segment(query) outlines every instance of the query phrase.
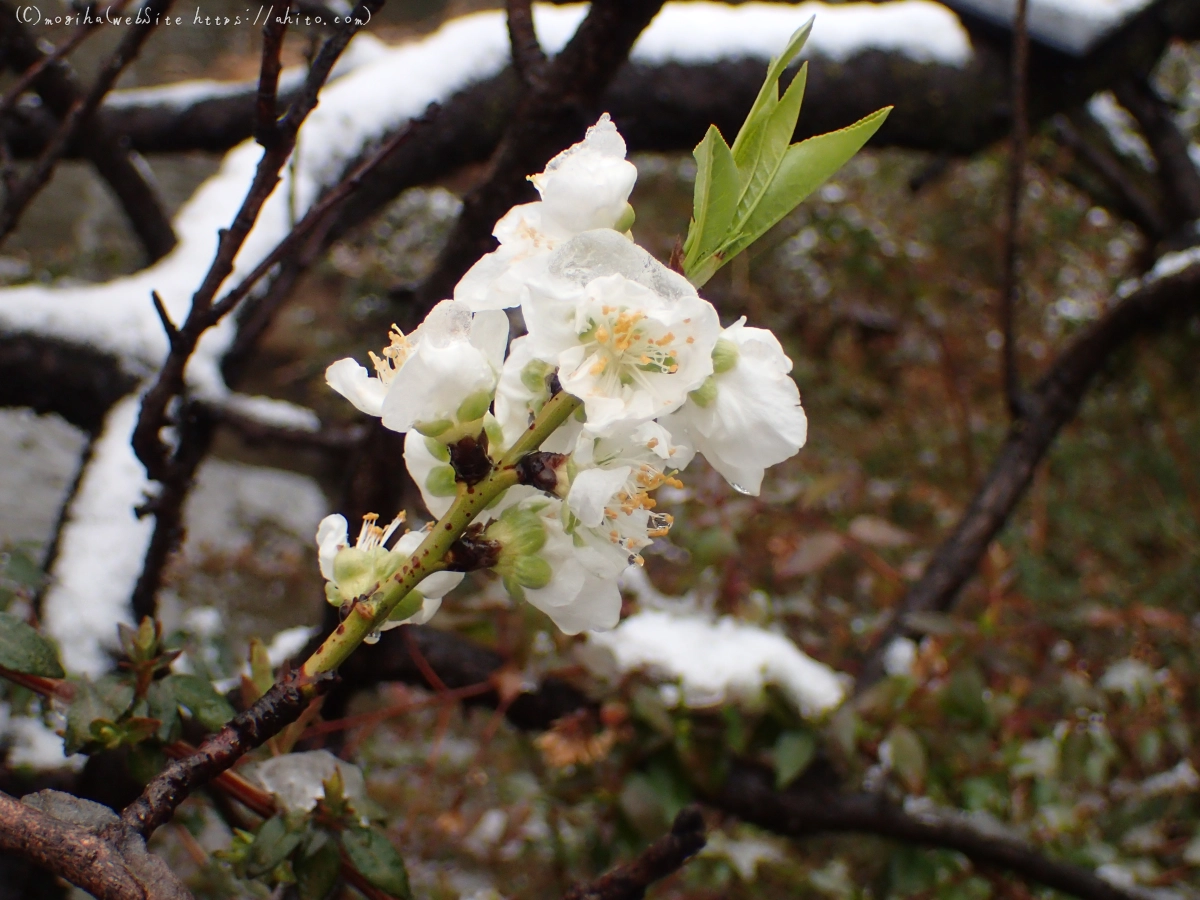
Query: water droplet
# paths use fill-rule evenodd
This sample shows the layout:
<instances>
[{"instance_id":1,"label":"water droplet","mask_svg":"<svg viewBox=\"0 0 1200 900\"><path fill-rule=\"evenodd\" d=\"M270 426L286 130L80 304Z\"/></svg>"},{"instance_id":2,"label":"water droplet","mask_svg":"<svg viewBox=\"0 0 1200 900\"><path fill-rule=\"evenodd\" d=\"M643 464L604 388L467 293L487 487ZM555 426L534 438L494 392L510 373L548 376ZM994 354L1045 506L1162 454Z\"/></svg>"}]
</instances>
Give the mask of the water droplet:
<instances>
[{"instance_id":1,"label":"water droplet","mask_svg":"<svg viewBox=\"0 0 1200 900\"><path fill-rule=\"evenodd\" d=\"M371 645L375 644L379 641L381 634L380 630L376 630L371 632L363 639L365 644Z\"/></svg>"},{"instance_id":2,"label":"water droplet","mask_svg":"<svg viewBox=\"0 0 1200 900\"><path fill-rule=\"evenodd\" d=\"M737 492L744 495L750 495L753 493L746 488L736 483L731 483L731 487Z\"/></svg>"}]
</instances>

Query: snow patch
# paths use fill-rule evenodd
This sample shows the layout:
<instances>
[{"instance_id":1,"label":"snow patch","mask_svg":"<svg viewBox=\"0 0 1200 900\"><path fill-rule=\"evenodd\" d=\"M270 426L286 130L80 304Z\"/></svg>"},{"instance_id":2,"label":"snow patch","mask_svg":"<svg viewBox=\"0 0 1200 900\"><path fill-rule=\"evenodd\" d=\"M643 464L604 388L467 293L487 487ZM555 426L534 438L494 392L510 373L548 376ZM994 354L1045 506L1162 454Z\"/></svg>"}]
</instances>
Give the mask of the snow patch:
<instances>
[{"instance_id":1,"label":"snow patch","mask_svg":"<svg viewBox=\"0 0 1200 900\"><path fill-rule=\"evenodd\" d=\"M129 601L143 565L143 558L154 526L152 517L138 518L133 510L144 501L150 486L143 467L132 451L131 440L141 401L135 394L120 400L108 413L62 531L58 557L50 573L52 581L43 604L44 631L60 645L63 665L70 672L96 676L110 668L109 651L118 649L116 623L132 623Z\"/></svg>"},{"instance_id":2,"label":"snow patch","mask_svg":"<svg viewBox=\"0 0 1200 900\"><path fill-rule=\"evenodd\" d=\"M85 756L77 754L68 757L64 753L64 745L62 737L37 717L21 715L12 716L9 703L0 703L0 732L7 746L6 764L11 768L28 768L36 771L59 770L66 768L75 771L81 770L86 760Z\"/></svg>"},{"instance_id":3,"label":"snow patch","mask_svg":"<svg viewBox=\"0 0 1200 900\"><path fill-rule=\"evenodd\" d=\"M1151 5L1154 0L1029 0L1027 18L1029 33L1032 39L1075 55L1082 55L1138 13ZM947 5L960 10L972 12L1000 25L1011 27L1015 18L1016 0L947 0Z\"/></svg>"},{"instance_id":4,"label":"snow patch","mask_svg":"<svg viewBox=\"0 0 1200 900\"><path fill-rule=\"evenodd\" d=\"M1123 155L1134 159L1148 172L1157 171L1157 162L1150 148L1143 137L1133 116L1119 104L1115 96L1110 92L1106 91L1094 95L1087 103L1088 112L1092 117L1106 132L1115 149Z\"/></svg>"},{"instance_id":5,"label":"snow patch","mask_svg":"<svg viewBox=\"0 0 1200 900\"><path fill-rule=\"evenodd\" d=\"M690 708L704 708L731 702L760 705L767 684L778 687L805 717L819 716L840 704L846 693L840 674L802 653L788 637L725 616L713 621L703 616L648 610L625 619L613 631L588 633L588 645L609 651L622 674L643 669L680 683L683 703Z\"/></svg>"}]
</instances>

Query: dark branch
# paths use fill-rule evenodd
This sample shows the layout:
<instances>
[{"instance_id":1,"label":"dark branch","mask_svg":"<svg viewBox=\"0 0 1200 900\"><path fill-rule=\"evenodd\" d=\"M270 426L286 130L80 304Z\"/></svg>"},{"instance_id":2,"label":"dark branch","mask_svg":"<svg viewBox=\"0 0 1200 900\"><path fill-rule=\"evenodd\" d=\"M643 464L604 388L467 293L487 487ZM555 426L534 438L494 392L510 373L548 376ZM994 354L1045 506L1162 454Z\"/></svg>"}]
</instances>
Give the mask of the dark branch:
<instances>
[{"instance_id":1,"label":"dark branch","mask_svg":"<svg viewBox=\"0 0 1200 900\"><path fill-rule=\"evenodd\" d=\"M47 868L100 900L190 900L191 895L175 878L164 863L147 853L142 839L123 828L115 815L106 807L54 791L44 791L20 801L0 792L0 849L12 851Z\"/></svg>"},{"instance_id":2,"label":"dark branch","mask_svg":"<svg viewBox=\"0 0 1200 900\"><path fill-rule=\"evenodd\" d=\"M281 55L290 15L275 15L269 17L262 30L263 42L261 66L256 98L256 116L255 137L258 143L266 149L271 149L278 138L276 123L277 117L277 96L279 76L282 68Z\"/></svg>"},{"instance_id":3,"label":"dark branch","mask_svg":"<svg viewBox=\"0 0 1200 900\"><path fill-rule=\"evenodd\" d=\"M904 147L967 156L1006 136L1010 127L1010 47L1006 38L968 24L974 56L962 67L915 61L901 54L869 50L839 63L816 56L810 62L809 85L797 139L832 130L890 103L897 106L871 145ZM704 64L625 64L595 105L612 113L632 151L690 151L713 122L726 133L736 133L762 82L766 63L753 60L727 60ZM1029 96L1031 127L1058 112L1078 107L1097 91L1107 89L1122 79L1150 72L1172 37L1200 32L1200 7L1188 0L1165 0L1151 17L1139 17L1131 27L1084 59L1066 58L1037 46L1031 47L1029 77L1037 89ZM112 132L123 136L142 154L193 151L223 152L255 134L257 84L249 81L238 90L185 105L113 96L98 116ZM445 103L446 123L457 128L456 142L441 142L433 132L407 150L427 171L405 185L435 181L465 164L487 159L494 151L519 101L518 79L510 71L470 87ZM44 117L26 109L9 134L17 157L36 156L44 139Z\"/></svg>"},{"instance_id":4,"label":"dark branch","mask_svg":"<svg viewBox=\"0 0 1200 900\"><path fill-rule=\"evenodd\" d=\"M42 70L32 84L52 114L66 127L72 110L76 110L78 135L70 134L61 147L56 147L55 135L62 135L59 125L44 133L37 153L56 160L73 144L79 154L88 158L112 189L151 261L163 257L175 245L175 236L165 209L153 186L143 173L144 164L118 142L101 117L92 115L115 79L107 74L108 64L123 67L122 54L132 49L134 54L154 24L131 26L121 45L99 77L91 95L86 97L74 74L64 61L44 65L46 55L35 38L18 22L14 9L6 2L0 0L0 55L11 69L19 73L42 64ZM0 228L0 236L7 232L7 228ZM101 91L102 81L109 82ZM11 206L6 199L5 210Z\"/></svg>"},{"instance_id":5,"label":"dark branch","mask_svg":"<svg viewBox=\"0 0 1200 900\"><path fill-rule=\"evenodd\" d=\"M218 322L253 285L272 263L265 261L238 287L214 304L217 291L233 269L234 260L251 230L263 205L279 181L279 174L293 148L299 128L317 103L317 96L337 59L359 26L351 24L326 40L311 67L302 90L278 125L273 146L264 152L247 195L229 228L220 232L216 257L192 300L191 308L173 343L171 350L154 384L146 394L133 439L134 448L151 478L164 482L172 473L170 452L161 440L160 431L167 422L167 407L183 390L186 364L204 332ZM374 12L384 0L366 0L360 6Z\"/></svg>"},{"instance_id":6,"label":"dark branch","mask_svg":"<svg viewBox=\"0 0 1200 900\"><path fill-rule=\"evenodd\" d=\"M1136 119L1159 164L1159 173L1164 187L1164 195L1175 220L1175 229L1200 218L1200 173L1189 155L1189 141L1179 129L1168 105L1157 94L1149 82L1143 79L1132 79L1118 84L1115 90L1118 100Z\"/></svg>"},{"instance_id":7,"label":"dark branch","mask_svg":"<svg viewBox=\"0 0 1200 900\"><path fill-rule=\"evenodd\" d=\"M1161 325L1166 319L1200 312L1200 262L1195 261L1173 275L1146 281L1068 345L1027 397L1028 411L1013 424L986 479L954 529L938 549L919 581L909 590L866 661L856 689L861 692L882 677L882 655L891 639L911 633L905 617L916 612L944 611L953 605L961 588L973 576L990 542L1000 532L1031 481L1035 468L1063 426L1072 419L1092 379L1104 368L1114 351L1136 335Z\"/></svg>"},{"instance_id":8,"label":"dark branch","mask_svg":"<svg viewBox=\"0 0 1200 900\"><path fill-rule=\"evenodd\" d=\"M1144 900L1140 895L1115 886L1079 866L1055 860L994 824L985 824L962 812L930 809L906 810L878 794L840 794L826 789L777 791L772 773L758 767L736 764L729 778L710 801L726 811L776 833L798 838L824 832L845 832L871 834L921 845L957 850L977 865L1002 867L1025 878L1086 900Z\"/></svg>"},{"instance_id":9,"label":"dark branch","mask_svg":"<svg viewBox=\"0 0 1200 900\"><path fill-rule=\"evenodd\" d=\"M1021 415L1022 407L1020 377L1017 359L1017 340L1015 320L1020 291L1019 257L1020 249L1020 210L1029 140L1027 92L1029 57L1029 36L1027 24L1027 0L1017 0L1016 6L1011 81L1013 115L1009 175L1007 190L1006 226L1004 235L1000 316L1003 339L1003 386L1010 415L1014 420Z\"/></svg>"},{"instance_id":10,"label":"dark branch","mask_svg":"<svg viewBox=\"0 0 1200 900\"><path fill-rule=\"evenodd\" d=\"M261 745L299 717L315 696L328 688L328 679L303 686L296 679L285 678L274 685L249 709L239 714L216 733L207 738L191 756L171 762L147 785L141 796L122 812L121 820L128 827L147 838L160 826L170 820L176 808L192 793L232 766L242 756Z\"/></svg>"},{"instance_id":11,"label":"dark branch","mask_svg":"<svg viewBox=\"0 0 1200 900\"><path fill-rule=\"evenodd\" d=\"M656 841L637 858L620 866L596 880L584 885L575 885L565 893L564 900L642 900L648 886L676 872L706 844L705 823L698 806L689 806L678 813L668 834Z\"/></svg>"},{"instance_id":12,"label":"dark branch","mask_svg":"<svg viewBox=\"0 0 1200 900\"><path fill-rule=\"evenodd\" d=\"M541 88L547 59L537 39L532 13L532 0L507 0L506 5L507 25L509 34L513 66L523 83L534 89Z\"/></svg>"},{"instance_id":13,"label":"dark branch","mask_svg":"<svg viewBox=\"0 0 1200 900\"><path fill-rule=\"evenodd\" d=\"M123 370L118 360L89 346L72 344L52 338L29 334L0 335L0 407L28 407L39 413L56 413L77 427L92 433L98 431L109 408L119 399L132 391L138 382L133 375Z\"/></svg>"},{"instance_id":14,"label":"dark branch","mask_svg":"<svg viewBox=\"0 0 1200 900\"><path fill-rule=\"evenodd\" d=\"M1063 114L1055 117L1052 123L1055 137L1061 145L1073 151L1101 180L1101 185L1094 185L1081 178L1072 177L1072 171L1063 172L1063 177L1092 196L1098 202L1119 216L1132 222L1154 244L1166 236L1170 230L1169 223L1154 199L1141 188L1115 155L1088 137L1094 133L1098 137L1104 134L1095 121L1085 111L1072 115ZM1089 134L1087 136L1080 127L1081 123Z\"/></svg>"},{"instance_id":15,"label":"dark branch","mask_svg":"<svg viewBox=\"0 0 1200 900\"><path fill-rule=\"evenodd\" d=\"M367 426L363 424L343 426L327 426L315 431L302 430L272 425L247 417L227 408L206 405L207 414L221 424L229 427L249 444L280 444L290 447L309 447L327 450L347 450L361 443L367 433Z\"/></svg>"}]
</instances>

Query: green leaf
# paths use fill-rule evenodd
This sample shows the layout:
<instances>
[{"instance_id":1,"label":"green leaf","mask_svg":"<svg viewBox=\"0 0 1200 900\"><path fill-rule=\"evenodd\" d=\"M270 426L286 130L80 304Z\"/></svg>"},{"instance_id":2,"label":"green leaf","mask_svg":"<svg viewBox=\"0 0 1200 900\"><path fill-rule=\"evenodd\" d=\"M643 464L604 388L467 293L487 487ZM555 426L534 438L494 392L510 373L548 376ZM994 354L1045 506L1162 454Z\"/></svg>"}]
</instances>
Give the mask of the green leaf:
<instances>
[{"instance_id":1,"label":"green leaf","mask_svg":"<svg viewBox=\"0 0 1200 900\"><path fill-rule=\"evenodd\" d=\"M67 712L65 737L65 751L69 754L77 752L94 743L92 723L98 721L114 723L130 709L135 696L133 687L115 676L105 676L95 682L85 680L76 683L76 695Z\"/></svg>"},{"instance_id":2,"label":"green leaf","mask_svg":"<svg viewBox=\"0 0 1200 900\"><path fill-rule=\"evenodd\" d=\"M12 550L3 555L3 578L24 587L34 589L39 587L46 581L46 575L30 556L19 550Z\"/></svg>"},{"instance_id":3,"label":"green leaf","mask_svg":"<svg viewBox=\"0 0 1200 900\"><path fill-rule=\"evenodd\" d=\"M765 80L753 105L735 140L732 151L740 172L745 173L758 157L758 148L767 125L778 103L777 84L786 68L803 47L813 27L815 15L794 32L783 52L771 60Z\"/></svg>"},{"instance_id":4,"label":"green leaf","mask_svg":"<svg viewBox=\"0 0 1200 900\"><path fill-rule=\"evenodd\" d=\"M901 724L897 724L890 730L887 739L891 752L893 770L910 793L918 793L924 788L927 772L927 761L924 747L918 735L911 729Z\"/></svg>"},{"instance_id":5,"label":"green leaf","mask_svg":"<svg viewBox=\"0 0 1200 900\"><path fill-rule=\"evenodd\" d=\"M63 678L65 674L58 659L57 652L53 645L34 628L16 616L0 612L0 665L15 672L51 678Z\"/></svg>"},{"instance_id":6,"label":"green leaf","mask_svg":"<svg viewBox=\"0 0 1200 900\"><path fill-rule=\"evenodd\" d=\"M301 842L303 834L289 831L285 822L279 815L266 820L259 829L248 852L246 862L246 871L249 876L254 877L271 871L288 857Z\"/></svg>"},{"instance_id":7,"label":"green leaf","mask_svg":"<svg viewBox=\"0 0 1200 900\"><path fill-rule=\"evenodd\" d=\"M743 188L731 232L736 233L740 232L766 194L780 167L794 135L806 84L808 67L806 62L800 69L768 120L763 130L758 150L758 157L749 171L743 174Z\"/></svg>"},{"instance_id":8,"label":"green leaf","mask_svg":"<svg viewBox=\"0 0 1200 900\"><path fill-rule=\"evenodd\" d=\"M337 883L341 867L340 853L332 842L326 842L309 855L299 856L295 862L294 869L297 881L297 890L301 900L325 900L331 893Z\"/></svg>"},{"instance_id":9,"label":"green leaf","mask_svg":"<svg viewBox=\"0 0 1200 900\"><path fill-rule=\"evenodd\" d=\"M387 837L375 829L356 829L345 830L341 836L342 844L353 865L371 884L402 900L411 900L412 895L404 862Z\"/></svg>"},{"instance_id":10,"label":"green leaf","mask_svg":"<svg viewBox=\"0 0 1200 900\"><path fill-rule=\"evenodd\" d=\"M776 775L776 788L783 788L789 785L808 768L815 756L817 745L816 737L810 731L783 731L776 742L774 749L774 763Z\"/></svg>"},{"instance_id":11,"label":"green leaf","mask_svg":"<svg viewBox=\"0 0 1200 900\"><path fill-rule=\"evenodd\" d=\"M179 702L176 698L171 678L151 682L145 696L147 716L160 720L160 726L157 733L158 739L166 743L174 739L179 722Z\"/></svg>"},{"instance_id":12,"label":"green leaf","mask_svg":"<svg viewBox=\"0 0 1200 900\"><path fill-rule=\"evenodd\" d=\"M694 151L697 167L694 195L693 219L684 248L686 260L700 260L715 251L725 238L737 208L740 191L739 175L730 150L715 125L710 126L704 138Z\"/></svg>"},{"instance_id":13,"label":"green leaf","mask_svg":"<svg viewBox=\"0 0 1200 900\"><path fill-rule=\"evenodd\" d=\"M173 674L164 679L170 686L179 705L187 709L197 721L210 730L217 730L234 716L235 712L231 705L216 691L208 680L195 675L181 674Z\"/></svg>"},{"instance_id":14,"label":"green leaf","mask_svg":"<svg viewBox=\"0 0 1200 900\"><path fill-rule=\"evenodd\" d=\"M891 107L886 107L846 128L814 137L788 148L773 179L754 209L733 238L718 251L721 264L746 248L787 215L801 202L843 166L875 133L889 114Z\"/></svg>"}]
</instances>

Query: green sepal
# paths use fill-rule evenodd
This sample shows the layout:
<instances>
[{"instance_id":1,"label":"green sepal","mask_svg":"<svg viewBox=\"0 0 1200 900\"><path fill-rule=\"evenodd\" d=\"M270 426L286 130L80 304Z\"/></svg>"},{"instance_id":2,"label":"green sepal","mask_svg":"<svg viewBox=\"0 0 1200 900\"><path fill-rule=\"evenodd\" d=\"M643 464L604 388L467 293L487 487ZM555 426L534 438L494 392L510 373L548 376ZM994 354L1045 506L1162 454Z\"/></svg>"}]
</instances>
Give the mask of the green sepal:
<instances>
[{"instance_id":1,"label":"green sepal","mask_svg":"<svg viewBox=\"0 0 1200 900\"><path fill-rule=\"evenodd\" d=\"M425 486L429 493L436 497L454 497L457 493L457 476L452 466L435 466L426 477Z\"/></svg>"}]
</instances>

